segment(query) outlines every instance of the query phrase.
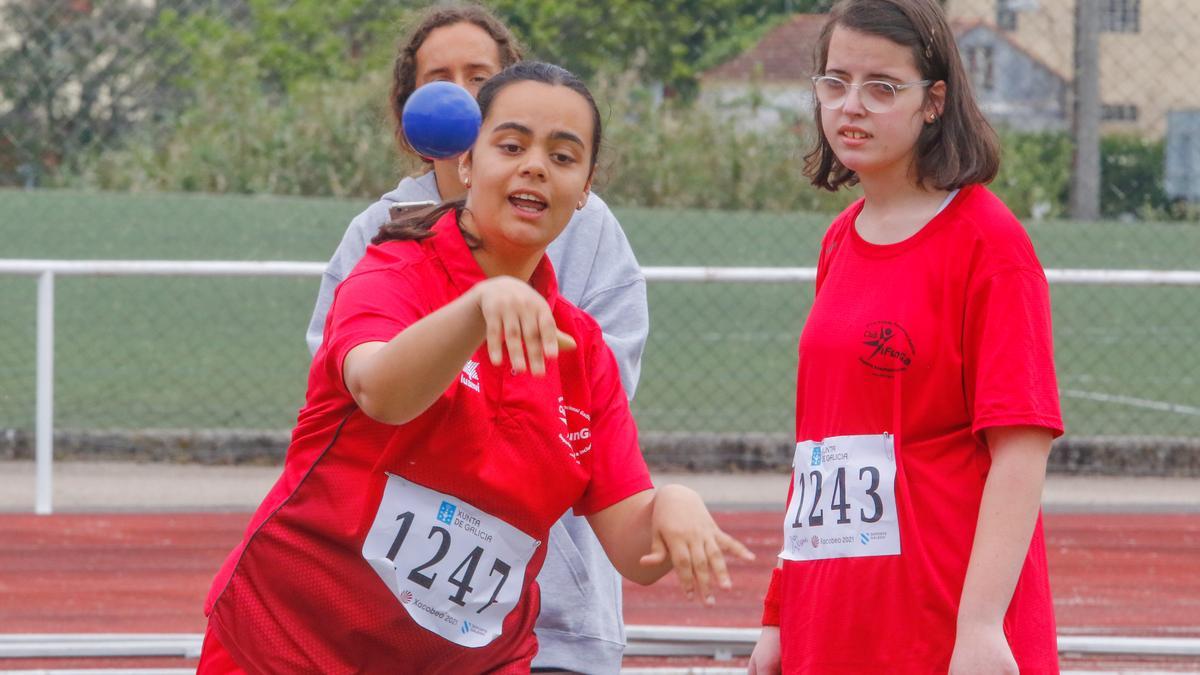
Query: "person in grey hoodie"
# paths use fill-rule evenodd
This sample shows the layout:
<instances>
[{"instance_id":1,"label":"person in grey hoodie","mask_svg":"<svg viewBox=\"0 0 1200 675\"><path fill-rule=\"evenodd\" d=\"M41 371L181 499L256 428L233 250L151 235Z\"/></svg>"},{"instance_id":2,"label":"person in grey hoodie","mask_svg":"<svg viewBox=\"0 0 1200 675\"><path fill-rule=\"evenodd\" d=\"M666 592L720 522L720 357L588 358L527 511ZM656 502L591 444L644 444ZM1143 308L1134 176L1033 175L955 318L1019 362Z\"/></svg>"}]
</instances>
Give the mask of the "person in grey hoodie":
<instances>
[{"instance_id":1,"label":"person in grey hoodie","mask_svg":"<svg viewBox=\"0 0 1200 675\"><path fill-rule=\"evenodd\" d=\"M544 567L537 578L542 591L541 613L535 627L540 650L532 665L535 672L619 673L625 643L621 581L585 519L566 513L552 528ZM592 193L547 251L558 277L560 294L595 318L617 360L624 389L631 399L635 390L649 325L644 277L619 223L602 199ZM394 69L391 103L399 146L411 152L400 127L400 114L409 95L419 86L435 80L453 81L475 94L485 80L522 57L515 40L501 22L478 6L438 7L426 13L399 51ZM392 220L392 213L422 203L438 203L464 195L455 159L434 161L431 170L417 177L408 177L353 219L326 268L307 334L309 350L316 353L336 286L352 271L380 227Z\"/></svg>"}]
</instances>

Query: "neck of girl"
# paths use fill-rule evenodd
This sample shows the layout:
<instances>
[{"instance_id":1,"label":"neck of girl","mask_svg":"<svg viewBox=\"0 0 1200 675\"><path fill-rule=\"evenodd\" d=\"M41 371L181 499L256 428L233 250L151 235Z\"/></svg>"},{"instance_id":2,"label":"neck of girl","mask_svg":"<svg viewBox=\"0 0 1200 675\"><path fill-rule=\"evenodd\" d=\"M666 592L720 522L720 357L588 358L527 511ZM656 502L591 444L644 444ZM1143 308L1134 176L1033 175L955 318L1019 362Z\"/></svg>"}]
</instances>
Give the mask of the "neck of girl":
<instances>
[{"instance_id":1,"label":"neck of girl","mask_svg":"<svg viewBox=\"0 0 1200 675\"><path fill-rule=\"evenodd\" d=\"M864 206L855 224L859 235L868 242L882 245L903 241L917 232L934 216L949 193L949 191L921 186L908 170L901 176L859 176L864 195Z\"/></svg>"},{"instance_id":2,"label":"neck of girl","mask_svg":"<svg viewBox=\"0 0 1200 675\"><path fill-rule=\"evenodd\" d=\"M478 248L472 249L471 253L486 277L509 276L528 282L545 252L545 249L536 250L514 249L491 242L484 241L479 235L470 211L463 210L460 223L463 229L482 243Z\"/></svg>"},{"instance_id":3,"label":"neck of girl","mask_svg":"<svg viewBox=\"0 0 1200 675\"><path fill-rule=\"evenodd\" d=\"M442 201L450 201L462 198L466 192L466 188L460 181L458 172L457 159L435 160L432 165L439 194Z\"/></svg>"}]
</instances>

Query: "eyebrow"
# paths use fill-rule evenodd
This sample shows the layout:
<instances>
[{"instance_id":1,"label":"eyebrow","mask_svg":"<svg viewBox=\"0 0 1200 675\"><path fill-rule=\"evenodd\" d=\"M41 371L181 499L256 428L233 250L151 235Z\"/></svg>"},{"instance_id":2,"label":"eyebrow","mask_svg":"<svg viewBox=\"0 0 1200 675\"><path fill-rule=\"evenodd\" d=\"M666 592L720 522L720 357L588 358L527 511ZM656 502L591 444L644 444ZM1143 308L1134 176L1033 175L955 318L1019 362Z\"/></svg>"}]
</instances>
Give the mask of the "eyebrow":
<instances>
[{"instance_id":1,"label":"eyebrow","mask_svg":"<svg viewBox=\"0 0 1200 675\"><path fill-rule=\"evenodd\" d=\"M874 72L876 73L868 73L865 77L865 81L880 80L890 80L900 82L901 79L886 73ZM849 75L849 72L835 68L831 69L826 68L825 74L832 74Z\"/></svg>"},{"instance_id":2,"label":"eyebrow","mask_svg":"<svg viewBox=\"0 0 1200 675\"><path fill-rule=\"evenodd\" d=\"M464 69L469 70L494 70L497 65L484 62L473 62L465 64ZM424 75L437 74L447 74L451 72L451 67L447 66L442 66L425 71Z\"/></svg>"},{"instance_id":3,"label":"eyebrow","mask_svg":"<svg viewBox=\"0 0 1200 675\"><path fill-rule=\"evenodd\" d=\"M533 136L533 131L528 127L517 122L505 122L496 126L492 132L498 132L506 130L512 130L525 135ZM582 139L575 134L568 131L559 130L551 133L550 137L554 140L561 140L577 144L581 147L586 147Z\"/></svg>"},{"instance_id":4,"label":"eyebrow","mask_svg":"<svg viewBox=\"0 0 1200 675\"><path fill-rule=\"evenodd\" d=\"M496 132L507 130L513 130L526 135L532 135L533 133L530 128L522 124L515 122L505 122L496 126L493 131Z\"/></svg>"},{"instance_id":5,"label":"eyebrow","mask_svg":"<svg viewBox=\"0 0 1200 675\"><path fill-rule=\"evenodd\" d=\"M583 140L573 133L565 131L557 131L551 134L551 138L555 140L563 140L577 144L581 147L585 146Z\"/></svg>"}]
</instances>

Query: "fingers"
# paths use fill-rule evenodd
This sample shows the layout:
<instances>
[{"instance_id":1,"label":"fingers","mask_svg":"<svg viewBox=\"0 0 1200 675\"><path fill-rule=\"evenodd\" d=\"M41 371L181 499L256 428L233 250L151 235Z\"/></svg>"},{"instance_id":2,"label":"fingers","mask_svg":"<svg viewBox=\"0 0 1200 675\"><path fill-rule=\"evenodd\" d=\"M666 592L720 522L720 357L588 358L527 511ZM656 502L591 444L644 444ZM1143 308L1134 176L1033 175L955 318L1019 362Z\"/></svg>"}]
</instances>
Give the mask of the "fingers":
<instances>
[{"instance_id":1,"label":"fingers","mask_svg":"<svg viewBox=\"0 0 1200 675\"><path fill-rule=\"evenodd\" d=\"M652 541L651 552L641 557L639 562L644 565L651 566L659 564L666 560L667 554L665 546L661 537L655 536Z\"/></svg>"},{"instance_id":2,"label":"fingers","mask_svg":"<svg viewBox=\"0 0 1200 675\"><path fill-rule=\"evenodd\" d=\"M732 554L746 561L752 561L756 559L756 555L745 546L741 542L722 531L718 531L716 538L721 550Z\"/></svg>"},{"instance_id":3,"label":"fingers","mask_svg":"<svg viewBox=\"0 0 1200 675\"><path fill-rule=\"evenodd\" d=\"M670 538L670 543L663 544L661 538L656 538L651 554L642 558L643 565L662 562L664 550L669 552L672 565L680 581L681 587L688 599L698 598L708 606L715 605L715 588L732 589L732 581L725 555L729 554L748 561L756 557L739 541L717 529L710 536Z\"/></svg>"},{"instance_id":4,"label":"fingers","mask_svg":"<svg viewBox=\"0 0 1200 675\"><path fill-rule=\"evenodd\" d=\"M520 314L522 336L524 341L524 346L528 356L529 370L534 376L541 376L545 374L545 361L543 353L545 344L545 340L541 330L544 317L537 314Z\"/></svg>"},{"instance_id":5,"label":"fingers","mask_svg":"<svg viewBox=\"0 0 1200 675\"><path fill-rule=\"evenodd\" d=\"M727 590L733 587L726 564L719 545L715 539L710 539L705 541L705 548L708 560L717 584L721 588Z\"/></svg>"},{"instance_id":6,"label":"fingers","mask_svg":"<svg viewBox=\"0 0 1200 675\"><path fill-rule=\"evenodd\" d=\"M710 561L706 549L711 540L707 539L705 541L693 543L690 549L691 564L697 592L701 601L710 606L715 605L715 599L711 586L712 576L710 566Z\"/></svg>"},{"instance_id":7,"label":"fingers","mask_svg":"<svg viewBox=\"0 0 1200 675\"><path fill-rule=\"evenodd\" d=\"M557 357L560 351L574 349L575 343L572 337L558 330L552 313L544 298L526 283L509 278L496 277L481 283L483 297L479 304L486 326L485 335L489 359L494 366L502 365L506 352L513 373L522 373L527 370L537 377L546 373L546 361Z\"/></svg>"},{"instance_id":8,"label":"fingers","mask_svg":"<svg viewBox=\"0 0 1200 675\"><path fill-rule=\"evenodd\" d=\"M559 350L566 351L571 351L576 349L577 345L573 337L562 331L555 328L555 332L557 333L557 346Z\"/></svg>"},{"instance_id":9,"label":"fingers","mask_svg":"<svg viewBox=\"0 0 1200 675\"><path fill-rule=\"evenodd\" d=\"M490 362L494 366L500 366L503 361L503 322L500 312L492 305L483 302L481 309L485 323L485 338Z\"/></svg>"},{"instance_id":10,"label":"fingers","mask_svg":"<svg viewBox=\"0 0 1200 675\"><path fill-rule=\"evenodd\" d=\"M559 332L554 322L552 312L546 311L540 314L538 320L538 332L541 339L540 346L540 351L549 359L557 358L559 346L557 337Z\"/></svg>"},{"instance_id":11,"label":"fingers","mask_svg":"<svg viewBox=\"0 0 1200 675\"><path fill-rule=\"evenodd\" d=\"M520 317L514 307L509 307L503 317L503 333L511 368L515 373L525 372L525 356L521 337L522 333Z\"/></svg>"},{"instance_id":12,"label":"fingers","mask_svg":"<svg viewBox=\"0 0 1200 675\"><path fill-rule=\"evenodd\" d=\"M686 541L676 541L669 545L671 561L676 574L680 581L681 587L687 599L691 600L695 597L696 587L696 580L690 548Z\"/></svg>"}]
</instances>

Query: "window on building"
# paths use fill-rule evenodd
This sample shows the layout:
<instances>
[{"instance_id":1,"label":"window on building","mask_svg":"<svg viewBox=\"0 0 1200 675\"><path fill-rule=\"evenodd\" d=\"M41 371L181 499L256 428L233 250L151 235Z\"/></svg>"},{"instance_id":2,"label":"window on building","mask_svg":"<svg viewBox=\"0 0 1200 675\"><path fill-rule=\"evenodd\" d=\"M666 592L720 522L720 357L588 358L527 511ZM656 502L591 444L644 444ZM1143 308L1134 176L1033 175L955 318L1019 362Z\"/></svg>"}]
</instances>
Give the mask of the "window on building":
<instances>
[{"instance_id":1,"label":"window on building","mask_svg":"<svg viewBox=\"0 0 1200 675\"><path fill-rule=\"evenodd\" d=\"M1100 13L1101 30L1105 32L1128 33L1138 33L1140 28L1140 0L1103 0Z\"/></svg>"},{"instance_id":2,"label":"window on building","mask_svg":"<svg viewBox=\"0 0 1200 675\"><path fill-rule=\"evenodd\" d=\"M1136 121L1138 118L1138 106L1134 104L1103 104L1101 112L1101 118L1105 121Z\"/></svg>"},{"instance_id":3,"label":"window on building","mask_svg":"<svg viewBox=\"0 0 1200 675\"><path fill-rule=\"evenodd\" d=\"M1017 28L1017 12L1010 5L1008 0L996 0L996 24L999 29L1006 31L1015 31Z\"/></svg>"},{"instance_id":4,"label":"window on building","mask_svg":"<svg viewBox=\"0 0 1200 675\"><path fill-rule=\"evenodd\" d=\"M971 46L966 49L966 66L977 91L990 92L995 89L994 72L994 50L991 45L984 46Z\"/></svg>"}]
</instances>

